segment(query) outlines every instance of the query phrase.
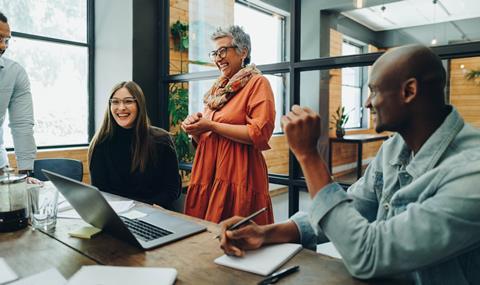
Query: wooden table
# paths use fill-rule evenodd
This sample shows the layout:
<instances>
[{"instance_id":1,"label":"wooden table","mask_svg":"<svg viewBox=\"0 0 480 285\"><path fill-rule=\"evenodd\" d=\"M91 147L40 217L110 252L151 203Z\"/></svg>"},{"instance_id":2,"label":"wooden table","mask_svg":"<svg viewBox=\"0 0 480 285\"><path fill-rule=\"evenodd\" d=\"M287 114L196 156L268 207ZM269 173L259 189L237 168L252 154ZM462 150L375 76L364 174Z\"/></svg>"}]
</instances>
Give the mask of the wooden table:
<instances>
[{"instance_id":1,"label":"wooden table","mask_svg":"<svg viewBox=\"0 0 480 285\"><path fill-rule=\"evenodd\" d=\"M48 234L37 231L25 230L14 233L0 234L0 256L5 256L12 268L23 276L32 274L53 266L58 268L61 273L67 278L83 265L98 263L107 265L130 266L173 267L177 269L178 273L176 285L189 284L256 284L265 277L254 274L232 269L215 264L213 260L223 254L217 240L213 238L219 229L219 225L193 218L187 217L207 226L207 231L148 251L143 251L131 245L116 239L105 233L101 233L90 240L72 238L67 234L72 230L84 225L84 221L71 219L59 219L55 231ZM283 266L300 265L300 271L281 280L279 284L378 284L408 284L403 280L392 279L363 281L352 278L341 261L324 256L309 250L304 249ZM146 213L154 209L150 206L137 202L135 209ZM175 215L186 216L173 212L169 212ZM39 262L46 259L45 263Z\"/></svg>"},{"instance_id":2,"label":"wooden table","mask_svg":"<svg viewBox=\"0 0 480 285\"><path fill-rule=\"evenodd\" d=\"M379 134L356 134L352 135L346 135L342 138L332 137L329 138L329 169L332 174L332 154L333 150L332 147L333 143L352 143L357 145L357 165L356 172L357 180L362 177L362 170L363 148L363 144L365 143L383 140L385 140L390 136Z\"/></svg>"},{"instance_id":3,"label":"wooden table","mask_svg":"<svg viewBox=\"0 0 480 285\"><path fill-rule=\"evenodd\" d=\"M62 275L67 278L71 277L82 265L93 265L98 263L62 243L37 230L35 231L30 228L26 228L12 233L0 233L0 257L5 258L7 263L16 273L21 278L26 277L46 270L53 267L57 268Z\"/></svg>"}]
</instances>

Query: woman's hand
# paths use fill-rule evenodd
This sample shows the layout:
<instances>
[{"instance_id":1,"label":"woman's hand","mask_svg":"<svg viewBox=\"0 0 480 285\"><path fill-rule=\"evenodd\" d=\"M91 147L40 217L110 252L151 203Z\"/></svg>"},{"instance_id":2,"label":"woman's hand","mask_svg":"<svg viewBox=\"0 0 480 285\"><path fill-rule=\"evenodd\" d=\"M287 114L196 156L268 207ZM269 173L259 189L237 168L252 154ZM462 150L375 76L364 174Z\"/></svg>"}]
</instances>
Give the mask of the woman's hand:
<instances>
[{"instance_id":1,"label":"woman's hand","mask_svg":"<svg viewBox=\"0 0 480 285\"><path fill-rule=\"evenodd\" d=\"M220 247L224 250L225 254L230 255L239 256L243 256L246 250L250 250L259 248L264 244L265 240L265 234L264 227L258 225L252 221L251 221L249 225L242 227L239 229L231 231L227 230L227 228L236 223L240 221L242 217L235 216L226 220L221 223L220 243Z\"/></svg>"},{"instance_id":2,"label":"woman's hand","mask_svg":"<svg viewBox=\"0 0 480 285\"><path fill-rule=\"evenodd\" d=\"M202 113L198 112L193 114L192 114L188 116L187 117L182 123L182 128L184 128L184 126L190 125L195 123L198 122L199 119L203 117Z\"/></svg>"},{"instance_id":3,"label":"woman's hand","mask_svg":"<svg viewBox=\"0 0 480 285\"><path fill-rule=\"evenodd\" d=\"M182 123L182 129L187 133L193 136L198 136L205 132L213 130L212 129L213 122L211 120L204 118L203 117L201 113L197 113L189 116Z\"/></svg>"}]
</instances>

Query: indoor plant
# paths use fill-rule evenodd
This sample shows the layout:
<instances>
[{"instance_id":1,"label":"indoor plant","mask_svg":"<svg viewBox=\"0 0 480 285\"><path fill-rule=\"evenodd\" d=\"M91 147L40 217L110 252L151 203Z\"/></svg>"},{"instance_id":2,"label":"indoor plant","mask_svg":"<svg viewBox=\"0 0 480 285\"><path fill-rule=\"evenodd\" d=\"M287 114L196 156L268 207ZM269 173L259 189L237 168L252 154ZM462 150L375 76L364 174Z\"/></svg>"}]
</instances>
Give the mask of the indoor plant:
<instances>
[{"instance_id":1,"label":"indoor plant","mask_svg":"<svg viewBox=\"0 0 480 285\"><path fill-rule=\"evenodd\" d=\"M345 113L345 107L343 106L339 106L336 111L332 116L333 121L332 119L331 123L335 125L336 133L337 138L342 138L345 134L345 126L348 121L349 117L348 113Z\"/></svg>"}]
</instances>

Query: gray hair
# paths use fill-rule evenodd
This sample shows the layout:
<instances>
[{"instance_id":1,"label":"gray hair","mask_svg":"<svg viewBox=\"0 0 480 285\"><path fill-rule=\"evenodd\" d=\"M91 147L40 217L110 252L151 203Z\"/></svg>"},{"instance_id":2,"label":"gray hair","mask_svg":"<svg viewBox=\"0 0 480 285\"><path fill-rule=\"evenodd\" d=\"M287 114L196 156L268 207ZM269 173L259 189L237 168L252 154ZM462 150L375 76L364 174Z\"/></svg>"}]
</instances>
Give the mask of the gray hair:
<instances>
[{"instance_id":1,"label":"gray hair","mask_svg":"<svg viewBox=\"0 0 480 285\"><path fill-rule=\"evenodd\" d=\"M251 59L251 45L250 36L244 31L242 27L235 25L233 25L226 28L218 27L216 31L211 35L211 40L216 40L220 38L226 37L230 37L233 39L232 43L236 48L238 55L245 49L247 50L247 55L244 61L245 65L249 64Z\"/></svg>"}]
</instances>

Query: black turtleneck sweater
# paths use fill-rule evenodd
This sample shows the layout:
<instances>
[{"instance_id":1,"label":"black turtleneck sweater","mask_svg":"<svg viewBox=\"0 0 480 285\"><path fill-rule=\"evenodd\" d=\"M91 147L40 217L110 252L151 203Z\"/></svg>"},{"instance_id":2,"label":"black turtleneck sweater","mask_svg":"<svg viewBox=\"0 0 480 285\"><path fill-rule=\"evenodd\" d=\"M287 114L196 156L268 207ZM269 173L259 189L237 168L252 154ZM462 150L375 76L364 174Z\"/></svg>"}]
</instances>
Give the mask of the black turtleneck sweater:
<instances>
[{"instance_id":1,"label":"black turtleneck sweater","mask_svg":"<svg viewBox=\"0 0 480 285\"><path fill-rule=\"evenodd\" d=\"M179 197L181 185L176 154L171 137L163 130L153 127L150 129L151 137L155 142L156 150L156 156L149 159L148 165L143 174L138 170L131 172L132 153L133 129L127 129L117 126L114 130L114 134L112 138L97 145L93 151L89 167L90 169L91 183L102 191L107 192L151 204L157 204L167 208L171 208L171 203Z\"/></svg>"}]
</instances>

